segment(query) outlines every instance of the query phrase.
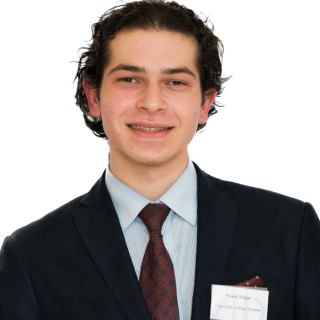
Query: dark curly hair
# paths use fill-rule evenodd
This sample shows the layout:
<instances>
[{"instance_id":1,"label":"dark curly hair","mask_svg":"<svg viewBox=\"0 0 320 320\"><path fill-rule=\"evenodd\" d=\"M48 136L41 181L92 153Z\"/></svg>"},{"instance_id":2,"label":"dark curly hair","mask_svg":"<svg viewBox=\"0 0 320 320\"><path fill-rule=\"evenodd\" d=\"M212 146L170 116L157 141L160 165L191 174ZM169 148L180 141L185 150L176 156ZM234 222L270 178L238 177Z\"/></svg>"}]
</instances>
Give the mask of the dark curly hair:
<instances>
[{"instance_id":1,"label":"dark curly hair","mask_svg":"<svg viewBox=\"0 0 320 320\"><path fill-rule=\"evenodd\" d=\"M92 25L92 37L91 42L88 47L80 49L86 50L81 55L78 63L78 67L75 80L77 80L76 103L80 108L83 113L86 125L91 129L96 136L108 139L103 129L101 118L94 118L90 113L85 93L83 87L83 81L99 91L104 71L109 62L110 54L109 43L121 31L130 31L138 29L148 30L153 29L174 32L193 37L198 42L198 56L197 65L200 76L201 87L203 98L206 91L213 88L217 93L218 97L222 92L222 85L228 78L221 78L222 68L221 62L223 51L223 46L219 38L215 36L213 32L214 28L208 19L202 20L191 10L174 2L166 2L163 0L144 0L142 1L136 1L117 6L109 10L101 16L98 22ZM214 115L217 111L215 106L220 106L215 100L209 109L208 116ZM198 125L197 131L203 128L207 123Z\"/></svg>"}]
</instances>

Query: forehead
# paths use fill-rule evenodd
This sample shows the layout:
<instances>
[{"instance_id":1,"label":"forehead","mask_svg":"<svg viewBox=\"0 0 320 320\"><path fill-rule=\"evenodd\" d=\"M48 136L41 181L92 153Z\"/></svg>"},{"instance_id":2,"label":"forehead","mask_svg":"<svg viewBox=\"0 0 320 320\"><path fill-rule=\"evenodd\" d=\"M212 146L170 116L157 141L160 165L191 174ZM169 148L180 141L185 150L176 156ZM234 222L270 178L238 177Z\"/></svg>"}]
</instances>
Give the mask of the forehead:
<instances>
[{"instance_id":1,"label":"forehead","mask_svg":"<svg viewBox=\"0 0 320 320\"><path fill-rule=\"evenodd\" d=\"M198 55L198 46L194 38L178 33L166 31L150 30L144 30L139 29L125 32L119 32L111 42L109 46L110 52L109 62L107 68L112 68L118 64L132 64L146 67L152 69L174 67L183 64L197 72L196 63Z\"/></svg>"}]
</instances>

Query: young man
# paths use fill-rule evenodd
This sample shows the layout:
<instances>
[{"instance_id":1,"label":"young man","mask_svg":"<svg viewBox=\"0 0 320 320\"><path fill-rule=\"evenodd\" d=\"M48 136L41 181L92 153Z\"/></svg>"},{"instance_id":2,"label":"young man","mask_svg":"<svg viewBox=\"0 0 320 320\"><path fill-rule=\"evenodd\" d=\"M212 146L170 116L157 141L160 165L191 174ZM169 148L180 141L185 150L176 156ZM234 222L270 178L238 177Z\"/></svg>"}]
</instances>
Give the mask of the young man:
<instances>
[{"instance_id":1,"label":"young man","mask_svg":"<svg viewBox=\"0 0 320 320\"><path fill-rule=\"evenodd\" d=\"M269 291L268 320L289 319L318 319L320 314L320 227L319 220L311 205L273 193L219 180L209 176L188 159L187 147L196 132L204 126L208 117L215 112L215 97L221 93L221 45L219 40L206 25L190 10L173 2L153 1L131 2L107 12L94 27L92 43L81 56L77 73L78 87L76 97L88 127L98 136L107 138L110 146L110 162L106 171L90 192L74 200L35 222L17 231L4 242L0 258L0 319L178 319L188 320L210 319L211 284L235 285L259 275Z\"/></svg>"}]
</instances>

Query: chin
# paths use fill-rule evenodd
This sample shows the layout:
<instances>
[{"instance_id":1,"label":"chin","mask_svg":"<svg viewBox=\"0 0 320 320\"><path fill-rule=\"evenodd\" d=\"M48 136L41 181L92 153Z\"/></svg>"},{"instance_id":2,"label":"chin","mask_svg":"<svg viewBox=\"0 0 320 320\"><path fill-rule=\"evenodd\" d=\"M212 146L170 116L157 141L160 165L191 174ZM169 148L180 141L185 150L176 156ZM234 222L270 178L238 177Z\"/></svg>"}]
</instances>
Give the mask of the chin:
<instances>
[{"instance_id":1,"label":"chin","mask_svg":"<svg viewBox=\"0 0 320 320\"><path fill-rule=\"evenodd\" d=\"M138 161L136 162L143 166L158 166L166 163L167 161L165 159L153 158L143 158L145 159L141 159Z\"/></svg>"},{"instance_id":2,"label":"chin","mask_svg":"<svg viewBox=\"0 0 320 320\"><path fill-rule=\"evenodd\" d=\"M168 155L170 154L162 155L157 155L153 154L154 155L147 155L144 157L140 157L144 155L140 155L139 159L136 159L138 163L139 163L143 166L160 166L165 165L176 162L180 162L182 159L181 155L178 154L174 155Z\"/></svg>"}]
</instances>

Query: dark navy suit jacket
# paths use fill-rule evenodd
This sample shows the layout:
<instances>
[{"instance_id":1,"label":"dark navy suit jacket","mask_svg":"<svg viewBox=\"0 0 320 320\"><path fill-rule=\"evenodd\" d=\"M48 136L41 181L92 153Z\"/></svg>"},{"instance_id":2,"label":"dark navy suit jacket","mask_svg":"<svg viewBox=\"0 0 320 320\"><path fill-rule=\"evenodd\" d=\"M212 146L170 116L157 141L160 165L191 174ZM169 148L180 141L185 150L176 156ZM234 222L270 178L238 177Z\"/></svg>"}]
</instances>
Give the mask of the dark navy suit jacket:
<instances>
[{"instance_id":1,"label":"dark navy suit jacket","mask_svg":"<svg viewBox=\"0 0 320 320\"><path fill-rule=\"evenodd\" d=\"M68 320L73 319L82 320L151 320L140 288L115 210L105 184L104 174L88 193L72 201L40 219L17 231L5 240L0 255L0 320ZM269 301L268 320L320 320L320 221L310 204L267 191L220 180L207 175L196 166L198 181L198 234L195 284L192 309L192 320L208 320L210 312L211 284L221 284L232 285L257 276L262 278L269 290Z\"/></svg>"}]
</instances>

